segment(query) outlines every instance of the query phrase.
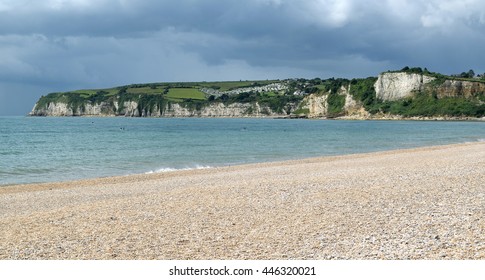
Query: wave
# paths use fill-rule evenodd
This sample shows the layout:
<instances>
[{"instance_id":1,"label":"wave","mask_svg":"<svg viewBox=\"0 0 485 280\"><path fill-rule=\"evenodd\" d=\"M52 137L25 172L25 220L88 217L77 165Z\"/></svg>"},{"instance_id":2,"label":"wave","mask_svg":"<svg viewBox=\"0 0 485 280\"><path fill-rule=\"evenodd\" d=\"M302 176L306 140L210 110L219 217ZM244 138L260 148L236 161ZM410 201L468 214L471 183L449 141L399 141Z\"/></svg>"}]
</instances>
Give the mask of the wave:
<instances>
[{"instance_id":1,"label":"wave","mask_svg":"<svg viewBox=\"0 0 485 280\"><path fill-rule=\"evenodd\" d=\"M155 170L152 170L144 173L146 174L161 173L178 171L187 170L192 170L205 169L214 168L211 166L207 166L197 165L193 167L176 168L166 167Z\"/></svg>"}]
</instances>

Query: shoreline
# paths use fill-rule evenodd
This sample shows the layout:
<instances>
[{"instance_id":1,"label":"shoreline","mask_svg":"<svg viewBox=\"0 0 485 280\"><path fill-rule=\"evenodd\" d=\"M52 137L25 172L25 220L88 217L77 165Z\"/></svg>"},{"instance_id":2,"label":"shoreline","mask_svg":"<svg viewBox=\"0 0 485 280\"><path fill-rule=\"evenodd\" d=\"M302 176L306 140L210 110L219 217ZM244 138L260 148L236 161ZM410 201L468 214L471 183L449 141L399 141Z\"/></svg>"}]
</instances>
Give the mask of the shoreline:
<instances>
[{"instance_id":1,"label":"shoreline","mask_svg":"<svg viewBox=\"0 0 485 280\"><path fill-rule=\"evenodd\" d=\"M121 180L131 177L145 179L149 176L155 176L154 178L158 177L157 175L177 173L180 172L190 172L198 170L210 170L226 168L236 168L242 166L249 166L265 164L281 164L287 162L297 162L311 160L324 160L328 158L337 158L349 156L353 156L391 152L404 152L419 149L428 149L437 148L445 146L450 146L485 142L479 140L475 142L466 142L449 144L425 146L385 150L370 152L364 152L336 155L327 155L284 160L270 161L266 161L251 163L246 163L231 165L212 166L200 168L187 168L175 169L168 171L156 172L158 171L149 171L141 173L133 173L122 175L117 175L97 177L89 177L63 181L34 182L30 183L19 183L0 185L0 195L5 192L5 189L8 189L24 187L25 189L42 188L49 188L60 185L82 184L83 185L95 182L99 180L104 180L112 182L114 181L118 182ZM348 119L334 119L338 121L345 121ZM389 120L381 120L385 122Z\"/></svg>"},{"instance_id":2,"label":"shoreline","mask_svg":"<svg viewBox=\"0 0 485 280\"><path fill-rule=\"evenodd\" d=\"M144 174L53 183L16 185L0 188L0 259L485 259L485 222L483 218L485 201L485 142L466 143L284 161L149 174Z\"/></svg>"},{"instance_id":3,"label":"shoreline","mask_svg":"<svg viewBox=\"0 0 485 280\"><path fill-rule=\"evenodd\" d=\"M265 116L213 116L169 116L165 117L157 116L149 116L141 117L117 115L47 115L49 116L41 115L33 115L27 114L22 117L59 118L79 118L137 118L160 119L170 119L177 118L182 119L187 118L216 119L264 119L293 120L348 120L371 121L442 121L449 122L457 121L470 122L485 122L485 117L473 117L465 116L461 117L451 116L423 116L403 117L399 115L373 115L367 116L355 115L351 115L332 117L311 117L305 116L283 115L277 115L273 116L269 115Z\"/></svg>"},{"instance_id":4,"label":"shoreline","mask_svg":"<svg viewBox=\"0 0 485 280\"><path fill-rule=\"evenodd\" d=\"M0 185L0 195L7 192L11 189L20 189L16 192L22 192L21 187L26 191L33 190L42 190L55 188L59 186L78 186L102 183L118 183L137 180L152 180L159 179L171 175L179 175L179 173L191 173L197 171L205 171L210 172L214 170L224 171L224 169L245 168L255 168L259 166L278 165L288 165L307 162L322 161L331 161L343 158L352 157L367 156L392 153L403 153L424 150L431 150L443 148L450 146L458 146L479 143L483 141L468 142L449 144L426 146L368 152L334 155L309 157L297 159L258 162L254 163L245 163L233 165L216 166L212 166L204 168L190 168L178 169L162 172L149 172L120 175L97 177L93 177L70 180L62 181L38 182L14 184Z\"/></svg>"}]
</instances>

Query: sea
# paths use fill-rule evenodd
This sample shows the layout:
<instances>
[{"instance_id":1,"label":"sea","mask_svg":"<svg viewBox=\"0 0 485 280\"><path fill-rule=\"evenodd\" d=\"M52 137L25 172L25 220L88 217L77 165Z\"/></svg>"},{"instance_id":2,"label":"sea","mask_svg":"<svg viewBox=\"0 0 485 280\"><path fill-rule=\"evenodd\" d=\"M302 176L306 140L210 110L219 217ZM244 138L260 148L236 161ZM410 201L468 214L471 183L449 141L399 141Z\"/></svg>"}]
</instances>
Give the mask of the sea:
<instances>
[{"instance_id":1,"label":"sea","mask_svg":"<svg viewBox=\"0 0 485 280\"><path fill-rule=\"evenodd\" d=\"M16 184L48 182L132 174L164 172L186 169L200 169L262 162L277 161L323 156L350 154L456 143L485 141L485 122L443 121L377 121L282 119L222 118L129 118L119 117L105 118L83 117L0 117L0 186Z\"/></svg>"}]
</instances>

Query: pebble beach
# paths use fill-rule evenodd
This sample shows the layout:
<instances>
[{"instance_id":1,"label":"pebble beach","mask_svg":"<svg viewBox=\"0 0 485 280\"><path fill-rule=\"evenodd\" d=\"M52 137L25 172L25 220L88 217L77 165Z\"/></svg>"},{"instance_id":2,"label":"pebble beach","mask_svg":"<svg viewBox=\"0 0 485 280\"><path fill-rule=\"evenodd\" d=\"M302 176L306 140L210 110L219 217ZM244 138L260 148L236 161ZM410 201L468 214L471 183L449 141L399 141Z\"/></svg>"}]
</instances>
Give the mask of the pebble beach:
<instances>
[{"instance_id":1,"label":"pebble beach","mask_svg":"<svg viewBox=\"0 0 485 280\"><path fill-rule=\"evenodd\" d=\"M0 187L0 259L165 259L312 259L485 259L485 142L468 143L371 153L213 168L40 184L18 185Z\"/></svg>"}]
</instances>

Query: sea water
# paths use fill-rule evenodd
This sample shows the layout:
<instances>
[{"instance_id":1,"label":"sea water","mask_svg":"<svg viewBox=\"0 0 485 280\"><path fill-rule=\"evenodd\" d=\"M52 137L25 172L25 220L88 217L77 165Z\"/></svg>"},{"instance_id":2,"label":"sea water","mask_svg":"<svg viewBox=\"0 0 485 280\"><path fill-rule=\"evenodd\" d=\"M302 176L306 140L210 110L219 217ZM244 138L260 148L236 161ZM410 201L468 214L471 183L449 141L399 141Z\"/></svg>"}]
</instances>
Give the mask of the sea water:
<instances>
[{"instance_id":1,"label":"sea water","mask_svg":"<svg viewBox=\"0 0 485 280\"><path fill-rule=\"evenodd\" d=\"M485 140L485 122L392 121L300 120L276 119L154 118L88 118L0 117L0 185L40 182L47 182L140 173L165 172L181 169L192 169L322 156L358 153L444 144L480 141Z\"/></svg>"}]
</instances>

